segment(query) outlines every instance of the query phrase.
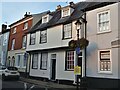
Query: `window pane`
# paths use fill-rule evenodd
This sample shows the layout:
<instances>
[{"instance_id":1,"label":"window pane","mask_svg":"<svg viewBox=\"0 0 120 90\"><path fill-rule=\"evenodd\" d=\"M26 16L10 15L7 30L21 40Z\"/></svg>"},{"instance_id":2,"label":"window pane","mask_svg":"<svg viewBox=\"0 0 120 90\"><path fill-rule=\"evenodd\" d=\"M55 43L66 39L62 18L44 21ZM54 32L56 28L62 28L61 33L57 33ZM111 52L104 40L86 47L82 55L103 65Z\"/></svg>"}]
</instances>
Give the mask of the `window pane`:
<instances>
[{"instance_id":1,"label":"window pane","mask_svg":"<svg viewBox=\"0 0 120 90\"><path fill-rule=\"evenodd\" d=\"M15 39L13 39L12 42L11 50L14 50L15 43Z\"/></svg>"},{"instance_id":2,"label":"window pane","mask_svg":"<svg viewBox=\"0 0 120 90\"><path fill-rule=\"evenodd\" d=\"M13 30L12 34L16 33L16 26Z\"/></svg>"},{"instance_id":3,"label":"window pane","mask_svg":"<svg viewBox=\"0 0 120 90\"><path fill-rule=\"evenodd\" d=\"M20 55L18 55L18 61L17 66L20 66Z\"/></svg>"},{"instance_id":4,"label":"window pane","mask_svg":"<svg viewBox=\"0 0 120 90\"><path fill-rule=\"evenodd\" d=\"M111 70L111 66L110 63L111 65L110 61L111 63L110 58L110 51L100 51L100 70L103 71L110 71Z\"/></svg>"},{"instance_id":5,"label":"window pane","mask_svg":"<svg viewBox=\"0 0 120 90\"><path fill-rule=\"evenodd\" d=\"M70 15L69 14L69 9L65 9L64 11L63 9L63 17Z\"/></svg>"},{"instance_id":6,"label":"window pane","mask_svg":"<svg viewBox=\"0 0 120 90\"><path fill-rule=\"evenodd\" d=\"M74 68L74 51L67 51L66 54L67 55L66 58L66 69L69 70L73 70Z\"/></svg>"},{"instance_id":7,"label":"window pane","mask_svg":"<svg viewBox=\"0 0 120 90\"><path fill-rule=\"evenodd\" d=\"M47 63L48 57L48 53L42 53L41 56L41 69L47 69Z\"/></svg>"},{"instance_id":8,"label":"window pane","mask_svg":"<svg viewBox=\"0 0 120 90\"><path fill-rule=\"evenodd\" d=\"M98 17L100 18L98 19L99 21L98 25L99 23L98 27L99 25L99 31L108 31L109 29L109 25L110 27L109 22L110 18L109 20L109 14L107 10L106 12L100 13Z\"/></svg>"},{"instance_id":9,"label":"window pane","mask_svg":"<svg viewBox=\"0 0 120 90\"><path fill-rule=\"evenodd\" d=\"M63 29L64 34L63 32L63 37L64 39L69 38L73 37L72 36L71 34L72 30L71 27L71 23L69 24L64 25L64 31Z\"/></svg>"},{"instance_id":10,"label":"window pane","mask_svg":"<svg viewBox=\"0 0 120 90\"><path fill-rule=\"evenodd\" d=\"M35 40L36 36L35 38L35 33L32 33L30 36L30 44L33 45L35 44Z\"/></svg>"},{"instance_id":11,"label":"window pane","mask_svg":"<svg viewBox=\"0 0 120 90\"><path fill-rule=\"evenodd\" d=\"M28 23L26 21L24 24L24 29L28 29Z\"/></svg>"},{"instance_id":12,"label":"window pane","mask_svg":"<svg viewBox=\"0 0 120 90\"><path fill-rule=\"evenodd\" d=\"M46 31L41 31L40 34L40 43L46 43L47 41L47 31L45 30Z\"/></svg>"},{"instance_id":13,"label":"window pane","mask_svg":"<svg viewBox=\"0 0 120 90\"><path fill-rule=\"evenodd\" d=\"M33 69L36 68L34 69L38 68L38 54L33 54L33 58L32 59L33 63L32 67Z\"/></svg>"},{"instance_id":14,"label":"window pane","mask_svg":"<svg viewBox=\"0 0 120 90\"><path fill-rule=\"evenodd\" d=\"M44 17L43 20L44 23L48 22L47 21L47 17Z\"/></svg>"},{"instance_id":15,"label":"window pane","mask_svg":"<svg viewBox=\"0 0 120 90\"><path fill-rule=\"evenodd\" d=\"M26 48L26 36L23 36L23 39L22 48Z\"/></svg>"}]
</instances>

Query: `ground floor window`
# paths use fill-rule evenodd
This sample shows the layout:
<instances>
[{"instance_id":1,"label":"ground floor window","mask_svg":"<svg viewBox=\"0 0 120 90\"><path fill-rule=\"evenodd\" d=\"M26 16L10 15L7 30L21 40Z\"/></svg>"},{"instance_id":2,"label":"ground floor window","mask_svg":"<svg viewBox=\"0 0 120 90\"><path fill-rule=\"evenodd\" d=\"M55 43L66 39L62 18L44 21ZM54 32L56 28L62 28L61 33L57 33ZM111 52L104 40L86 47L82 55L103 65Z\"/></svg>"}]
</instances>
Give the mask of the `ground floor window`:
<instances>
[{"instance_id":1,"label":"ground floor window","mask_svg":"<svg viewBox=\"0 0 120 90\"><path fill-rule=\"evenodd\" d=\"M22 54L16 54L15 66L21 68L25 68L26 66L26 61L24 55L24 53L20 53Z\"/></svg>"},{"instance_id":2,"label":"ground floor window","mask_svg":"<svg viewBox=\"0 0 120 90\"><path fill-rule=\"evenodd\" d=\"M99 71L111 71L111 51L109 50L100 50L99 53Z\"/></svg>"},{"instance_id":3,"label":"ground floor window","mask_svg":"<svg viewBox=\"0 0 120 90\"><path fill-rule=\"evenodd\" d=\"M47 67L48 55L48 53L46 52L42 53L41 54L41 64L40 69L45 69L46 71Z\"/></svg>"},{"instance_id":4,"label":"ground floor window","mask_svg":"<svg viewBox=\"0 0 120 90\"><path fill-rule=\"evenodd\" d=\"M36 53L32 55L32 69L37 69L38 67L38 53Z\"/></svg>"},{"instance_id":5,"label":"ground floor window","mask_svg":"<svg viewBox=\"0 0 120 90\"><path fill-rule=\"evenodd\" d=\"M66 58L65 62L66 60L65 65L65 69L68 70L74 70L74 51L66 51Z\"/></svg>"}]
</instances>

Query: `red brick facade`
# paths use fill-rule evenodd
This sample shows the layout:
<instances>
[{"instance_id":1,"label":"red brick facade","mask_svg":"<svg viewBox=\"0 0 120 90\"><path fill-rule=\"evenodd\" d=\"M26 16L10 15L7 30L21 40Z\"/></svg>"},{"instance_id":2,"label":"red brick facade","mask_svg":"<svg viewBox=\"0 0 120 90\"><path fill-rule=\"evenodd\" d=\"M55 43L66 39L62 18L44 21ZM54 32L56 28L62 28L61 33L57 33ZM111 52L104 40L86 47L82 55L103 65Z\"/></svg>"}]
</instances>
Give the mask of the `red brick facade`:
<instances>
[{"instance_id":1,"label":"red brick facade","mask_svg":"<svg viewBox=\"0 0 120 90\"><path fill-rule=\"evenodd\" d=\"M23 36L25 36L27 31L29 30L31 27L32 26L32 19L29 19L33 17L27 17L22 19L22 20L20 20L12 24L10 27L9 45L8 45L8 51L10 51L12 46L12 40L15 39L15 46L14 46L14 50L18 50L22 48ZM25 22L24 21L28 22L28 29L26 29L24 30L24 24ZM16 33L13 34L13 29L14 29L14 27L16 27ZM29 20L27 20L28 18ZM27 21L26 20L27 20ZM14 25L15 25L15 26Z\"/></svg>"}]
</instances>

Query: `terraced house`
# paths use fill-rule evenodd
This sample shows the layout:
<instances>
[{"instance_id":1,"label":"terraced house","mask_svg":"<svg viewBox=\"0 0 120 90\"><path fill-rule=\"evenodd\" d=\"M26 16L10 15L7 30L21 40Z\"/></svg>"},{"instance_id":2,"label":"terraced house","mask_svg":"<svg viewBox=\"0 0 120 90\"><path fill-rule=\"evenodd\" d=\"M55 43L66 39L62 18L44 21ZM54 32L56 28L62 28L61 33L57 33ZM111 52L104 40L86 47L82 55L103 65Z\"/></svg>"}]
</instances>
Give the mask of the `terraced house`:
<instances>
[{"instance_id":1,"label":"terraced house","mask_svg":"<svg viewBox=\"0 0 120 90\"><path fill-rule=\"evenodd\" d=\"M0 62L2 65L6 65L7 58L8 48L8 42L9 38L10 28L9 30L6 24L2 24L2 29L0 33Z\"/></svg>"},{"instance_id":2,"label":"terraced house","mask_svg":"<svg viewBox=\"0 0 120 90\"><path fill-rule=\"evenodd\" d=\"M30 66L29 75L32 77L38 77L44 79L58 81L59 83L63 81L67 81L71 82L75 84L76 82L76 77L74 74L74 67L76 63L77 62L82 66L82 73L81 77L87 81L87 86L93 88L118 88L119 86L120 74L120 59L119 55L120 47L120 37L119 32L120 27L119 23L120 19L119 17L120 11L120 2L83 2L77 3L75 4L71 2L70 5L63 7L59 5L55 11L47 13L46 15L43 15L39 22L35 25L28 31L27 38L27 47L26 51L29 53L30 57ZM76 51L72 49L70 49L68 45L69 41L78 39L77 38L77 32L75 22L80 19L81 25L79 36L79 38L85 37L88 41L89 39L89 44L87 48L80 50L80 54L77 61L77 59Z\"/></svg>"},{"instance_id":3,"label":"terraced house","mask_svg":"<svg viewBox=\"0 0 120 90\"><path fill-rule=\"evenodd\" d=\"M29 63L28 58L28 53L26 51L27 38L27 34L28 30L38 22L42 15L46 14L48 11L42 13L36 14L29 15L31 14L26 12L27 13L23 16L25 17L15 22L8 26L10 26L10 35L9 42L7 62L7 66L14 66L18 67L20 72L21 72L21 75L24 75L28 73L28 68L30 67L26 65L29 65L26 63Z\"/></svg>"},{"instance_id":4,"label":"terraced house","mask_svg":"<svg viewBox=\"0 0 120 90\"><path fill-rule=\"evenodd\" d=\"M20 69L18 70L23 73L24 72L25 72L26 65L27 59L25 58L26 50L25 51L26 47L26 43L27 39L26 34L27 30L32 26L32 17L33 19L32 15L28 15L27 12L24 17L24 18L21 19L15 22L8 26L10 26L10 34L9 38L8 53L7 66L16 66Z\"/></svg>"}]
</instances>

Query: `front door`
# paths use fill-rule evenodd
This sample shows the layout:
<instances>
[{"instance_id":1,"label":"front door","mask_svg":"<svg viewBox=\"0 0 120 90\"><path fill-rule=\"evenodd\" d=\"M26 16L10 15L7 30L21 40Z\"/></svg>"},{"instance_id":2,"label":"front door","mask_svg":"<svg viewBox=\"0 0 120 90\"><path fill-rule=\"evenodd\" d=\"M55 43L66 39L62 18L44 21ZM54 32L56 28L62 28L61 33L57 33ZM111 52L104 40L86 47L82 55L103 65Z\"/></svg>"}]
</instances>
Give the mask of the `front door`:
<instances>
[{"instance_id":1,"label":"front door","mask_svg":"<svg viewBox=\"0 0 120 90\"><path fill-rule=\"evenodd\" d=\"M51 80L55 80L56 78L56 54L52 54L51 57Z\"/></svg>"},{"instance_id":2,"label":"front door","mask_svg":"<svg viewBox=\"0 0 120 90\"><path fill-rule=\"evenodd\" d=\"M81 75L78 76L81 77L82 77L82 64L83 59L82 52L80 52L80 54L78 56L78 66L80 66L81 68Z\"/></svg>"}]
</instances>

